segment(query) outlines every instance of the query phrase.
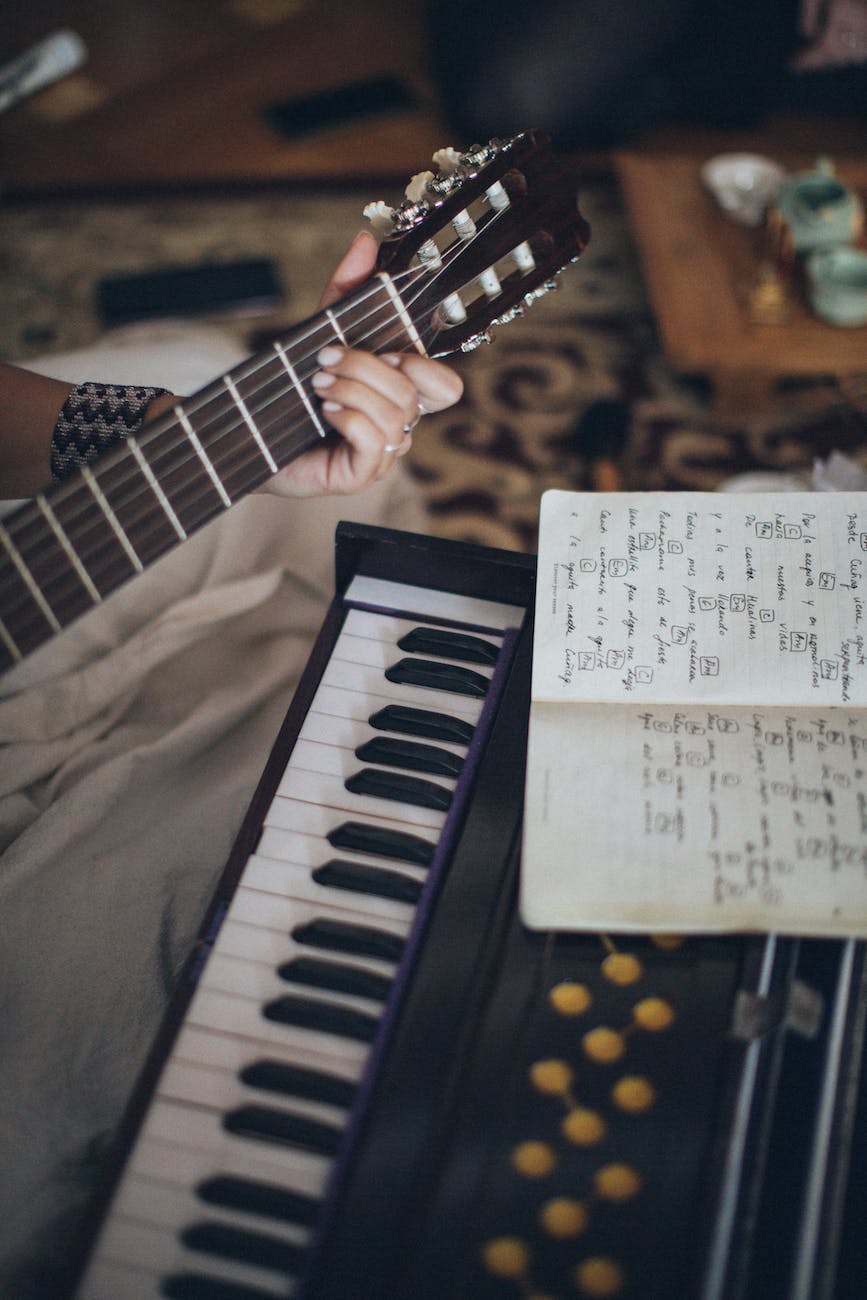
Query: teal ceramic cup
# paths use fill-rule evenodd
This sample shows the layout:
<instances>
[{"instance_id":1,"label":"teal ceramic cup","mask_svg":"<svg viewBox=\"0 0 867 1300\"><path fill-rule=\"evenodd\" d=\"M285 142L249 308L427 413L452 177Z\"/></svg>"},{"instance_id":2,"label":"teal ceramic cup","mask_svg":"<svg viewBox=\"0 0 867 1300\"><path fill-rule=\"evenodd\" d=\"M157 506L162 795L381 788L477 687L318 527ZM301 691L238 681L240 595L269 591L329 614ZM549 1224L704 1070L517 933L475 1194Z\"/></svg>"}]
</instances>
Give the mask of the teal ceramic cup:
<instances>
[{"instance_id":1,"label":"teal ceramic cup","mask_svg":"<svg viewBox=\"0 0 867 1300\"><path fill-rule=\"evenodd\" d=\"M835 176L832 165L828 159L820 159L813 171L796 173L781 183L777 201L780 213L790 233L796 253L806 254L813 249L852 243L859 238L864 222L864 213L859 197Z\"/></svg>"},{"instance_id":2,"label":"teal ceramic cup","mask_svg":"<svg viewBox=\"0 0 867 1300\"><path fill-rule=\"evenodd\" d=\"M815 250L806 260L806 270L810 303L817 315L834 325L857 326L867 324L867 251L846 246Z\"/></svg>"}]
</instances>

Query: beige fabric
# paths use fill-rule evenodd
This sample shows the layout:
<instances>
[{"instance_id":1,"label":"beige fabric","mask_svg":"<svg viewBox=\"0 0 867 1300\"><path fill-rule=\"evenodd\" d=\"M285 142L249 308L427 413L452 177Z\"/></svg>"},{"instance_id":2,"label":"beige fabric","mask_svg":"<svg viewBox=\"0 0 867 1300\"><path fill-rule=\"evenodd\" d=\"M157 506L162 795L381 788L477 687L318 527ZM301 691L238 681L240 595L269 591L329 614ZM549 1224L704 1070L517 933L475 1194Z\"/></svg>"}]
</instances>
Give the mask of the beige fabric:
<instances>
[{"instance_id":1,"label":"beige fabric","mask_svg":"<svg viewBox=\"0 0 867 1300\"><path fill-rule=\"evenodd\" d=\"M52 1296L101 1156L122 1111L264 764L333 591L333 536L340 517L418 530L424 519L408 480L397 474L360 498L293 502L259 494L239 504L1 680L0 695L0 1138L0 1294L23 1299Z\"/></svg>"}]
</instances>

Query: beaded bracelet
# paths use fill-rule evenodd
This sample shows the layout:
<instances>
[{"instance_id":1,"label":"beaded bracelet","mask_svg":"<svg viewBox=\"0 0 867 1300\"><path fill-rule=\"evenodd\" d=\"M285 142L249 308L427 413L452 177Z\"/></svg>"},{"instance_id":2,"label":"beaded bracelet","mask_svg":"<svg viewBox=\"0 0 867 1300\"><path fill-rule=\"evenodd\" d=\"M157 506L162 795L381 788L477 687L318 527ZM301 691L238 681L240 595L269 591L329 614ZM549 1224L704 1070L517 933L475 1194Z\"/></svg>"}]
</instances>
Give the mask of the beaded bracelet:
<instances>
[{"instance_id":1,"label":"beaded bracelet","mask_svg":"<svg viewBox=\"0 0 867 1300\"><path fill-rule=\"evenodd\" d=\"M50 461L52 475L55 481L63 480L83 465L95 460L110 448L136 433L142 425L148 404L157 396L167 394L169 390L153 387L115 385L92 382L86 382L74 387L64 404L52 434Z\"/></svg>"}]
</instances>

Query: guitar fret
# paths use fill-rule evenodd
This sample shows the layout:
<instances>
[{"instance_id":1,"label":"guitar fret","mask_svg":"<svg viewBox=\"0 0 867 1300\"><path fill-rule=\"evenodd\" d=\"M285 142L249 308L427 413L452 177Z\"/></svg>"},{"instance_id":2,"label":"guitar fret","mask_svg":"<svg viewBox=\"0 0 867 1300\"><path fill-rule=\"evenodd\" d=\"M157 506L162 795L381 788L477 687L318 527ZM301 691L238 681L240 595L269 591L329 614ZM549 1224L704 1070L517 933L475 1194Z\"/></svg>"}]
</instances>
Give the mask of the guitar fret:
<instances>
[{"instance_id":1,"label":"guitar fret","mask_svg":"<svg viewBox=\"0 0 867 1300\"><path fill-rule=\"evenodd\" d=\"M345 333L342 328L336 315L330 308L325 310L325 314L330 322L336 335L345 346L350 346Z\"/></svg>"},{"instance_id":2,"label":"guitar fret","mask_svg":"<svg viewBox=\"0 0 867 1300\"><path fill-rule=\"evenodd\" d=\"M316 426L321 437L326 437L327 430L319 418L318 413L279 341L275 341L273 346L301 398L310 417Z\"/></svg>"},{"instance_id":3,"label":"guitar fret","mask_svg":"<svg viewBox=\"0 0 867 1300\"><path fill-rule=\"evenodd\" d=\"M426 356L427 352L413 321L406 308L390 277L385 272L380 272L378 276L392 301L410 340L422 356Z\"/></svg>"},{"instance_id":4,"label":"guitar fret","mask_svg":"<svg viewBox=\"0 0 867 1300\"><path fill-rule=\"evenodd\" d=\"M61 626L53 611L44 597L30 570L13 541L7 530L0 523L0 536L14 565L32 597L51 628L56 632L61 631Z\"/></svg>"},{"instance_id":5,"label":"guitar fret","mask_svg":"<svg viewBox=\"0 0 867 1300\"><path fill-rule=\"evenodd\" d=\"M36 502L49 524L54 534L67 556L75 571L95 605L101 602L102 598L79 556L50 505L44 495L40 493L36 498Z\"/></svg>"},{"instance_id":6,"label":"guitar fret","mask_svg":"<svg viewBox=\"0 0 867 1300\"><path fill-rule=\"evenodd\" d=\"M125 445L130 449L150 486L154 492L172 526L180 540L186 540L187 534L176 514L171 504L146 459L136 439L130 436Z\"/></svg>"},{"instance_id":7,"label":"guitar fret","mask_svg":"<svg viewBox=\"0 0 867 1300\"><path fill-rule=\"evenodd\" d=\"M88 465L83 465L80 471L102 512L134 568L139 573L144 572L144 566ZM128 439L124 445L132 450L131 445L133 439Z\"/></svg>"},{"instance_id":8,"label":"guitar fret","mask_svg":"<svg viewBox=\"0 0 867 1300\"><path fill-rule=\"evenodd\" d=\"M239 410L253 437L272 473L276 474L279 468L273 459L247 406L230 375L223 375L223 381L232 398Z\"/></svg>"},{"instance_id":9,"label":"guitar fret","mask_svg":"<svg viewBox=\"0 0 867 1300\"><path fill-rule=\"evenodd\" d=\"M8 631L2 619L0 619L0 641L2 641L13 660L17 662L23 659L23 654Z\"/></svg>"},{"instance_id":10,"label":"guitar fret","mask_svg":"<svg viewBox=\"0 0 867 1300\"><path fill-rule=\"evenodd\" d=\"M225 489L224 485L206 452L188 417L181 406L177 405L172 409L203 465L227 509L233 504Z\"/></svg>"}]
</instances>

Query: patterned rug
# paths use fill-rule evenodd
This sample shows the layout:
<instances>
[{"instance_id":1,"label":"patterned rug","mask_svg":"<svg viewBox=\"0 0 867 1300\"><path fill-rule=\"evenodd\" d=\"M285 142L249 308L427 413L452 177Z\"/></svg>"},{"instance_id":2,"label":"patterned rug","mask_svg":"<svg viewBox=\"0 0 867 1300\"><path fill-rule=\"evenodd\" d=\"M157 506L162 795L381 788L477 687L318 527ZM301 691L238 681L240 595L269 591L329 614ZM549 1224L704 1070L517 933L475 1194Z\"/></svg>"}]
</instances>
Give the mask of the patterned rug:
<instances>
[{"instance_id":1,"label":"patterned rug","mask_svg":"<svg viewBox=\"0 0 867 1300\"><path fill-rule=\"evenodd\" d=\"M724 425L714 415L700 383L673 375L660 349L616 183L612 178L593 176L582 185L581 207L593 227L591 242L581 261L564 272L559 292L548 294L522 319L498 330L493 345L455 359L465 383L464 401L450 412L428 417L418 427L408 463L429 505L433 533L526 551L535 550L539 496L547 488L590 488L594 479L588 446L576 432L582 417L599 403L616 404L623 428L617 452L620 483L628 489L714 489L732 475L750 471L805 471L836 448L867 466L867 420L863 406L829 386L794 387L775 417ZM273 328L292 324L312 312L325 277L361 223L361 208L373 197L397 201L397 194L270 194L229 197L171 197L141 201L61 202L0 206L0 359L26 361L28 356L86 346L103 332L95 310L95 287L100 276L163 267L255 257L273 257L285 288L286 306L278 318L226 321L224 326L250 346Z\"/></svg>"}]
</instances>

